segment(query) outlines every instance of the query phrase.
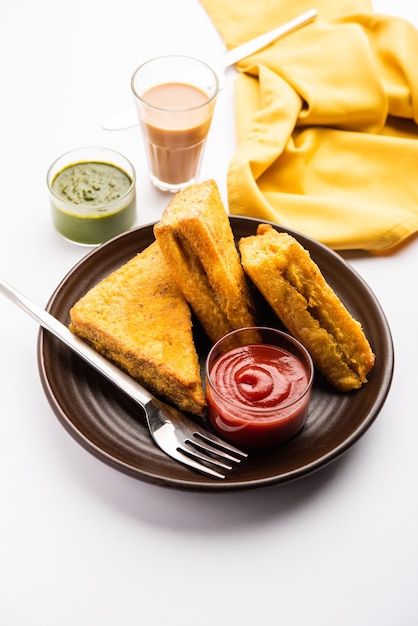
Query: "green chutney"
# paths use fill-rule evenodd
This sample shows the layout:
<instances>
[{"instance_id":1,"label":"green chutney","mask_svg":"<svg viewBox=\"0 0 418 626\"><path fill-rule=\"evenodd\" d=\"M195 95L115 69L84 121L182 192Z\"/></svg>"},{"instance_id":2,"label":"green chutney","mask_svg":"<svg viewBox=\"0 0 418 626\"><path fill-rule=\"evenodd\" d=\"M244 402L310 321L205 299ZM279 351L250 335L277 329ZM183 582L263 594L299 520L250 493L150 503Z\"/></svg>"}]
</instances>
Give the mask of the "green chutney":
<instances>
[{"instance_id":1,"label":"green chutney","mask_svg":"<svg viewBox=\"0 0 418 626\"><path fill-rule=\"evenodd\" d=\"M110 163L90 161L73 163L64 168L55 175L51 184L51 196L53 223L60 234L67 239L86 245L96 245L104 242L132 227L136 216L136 202L134 181L123 169Z\"/></svg>"}]
</instances>

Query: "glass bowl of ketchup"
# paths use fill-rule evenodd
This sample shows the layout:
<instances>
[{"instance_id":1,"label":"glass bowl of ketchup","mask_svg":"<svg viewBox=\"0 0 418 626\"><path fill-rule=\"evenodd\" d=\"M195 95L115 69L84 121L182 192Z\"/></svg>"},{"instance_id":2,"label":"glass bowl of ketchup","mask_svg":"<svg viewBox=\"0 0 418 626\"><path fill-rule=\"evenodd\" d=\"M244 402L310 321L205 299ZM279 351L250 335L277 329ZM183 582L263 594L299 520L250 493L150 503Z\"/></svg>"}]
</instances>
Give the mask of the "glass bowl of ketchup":
<instances>
[{"instance_id":1,"label":"glass bowl of ketchup","mask_svg":"<svg viewBox=\"0 0 418 626\"><path fill-rule=\"evenodd\" d=\"M211 349L206 360L205 370L206 380L206 393L208 408L208 419L213 428L225 439L239 446L258 448L277 445L293 437L304 425L306 421L314 375L314 367L310 355L303 345L289 334L272 328L262 327L254 327L235 330L221 338Z\"/></svg>"}]
</instances>

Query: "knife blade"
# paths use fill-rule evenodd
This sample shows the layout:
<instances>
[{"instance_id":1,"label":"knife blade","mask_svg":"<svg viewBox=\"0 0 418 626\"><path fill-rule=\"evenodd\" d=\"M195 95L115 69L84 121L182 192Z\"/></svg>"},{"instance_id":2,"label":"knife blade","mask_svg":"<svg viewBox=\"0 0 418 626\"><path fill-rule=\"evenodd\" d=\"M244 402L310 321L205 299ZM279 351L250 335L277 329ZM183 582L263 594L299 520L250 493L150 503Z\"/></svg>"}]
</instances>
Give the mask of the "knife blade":
<instances>
[{"instance_id":1,"label":"knife blade","mask_svg":"<svg viewBox=\"0 0 418 626\"><path fill-rule=\"evenodd\" d=\"M241 60L262 49L282 37L293 32L301 27L310 23L317 17L317 10L311 9L292 20L266 33L260 35L230 50L223 55L220 60L220 65L225 69L235 64Z\"/></svg>"}]
</instances>

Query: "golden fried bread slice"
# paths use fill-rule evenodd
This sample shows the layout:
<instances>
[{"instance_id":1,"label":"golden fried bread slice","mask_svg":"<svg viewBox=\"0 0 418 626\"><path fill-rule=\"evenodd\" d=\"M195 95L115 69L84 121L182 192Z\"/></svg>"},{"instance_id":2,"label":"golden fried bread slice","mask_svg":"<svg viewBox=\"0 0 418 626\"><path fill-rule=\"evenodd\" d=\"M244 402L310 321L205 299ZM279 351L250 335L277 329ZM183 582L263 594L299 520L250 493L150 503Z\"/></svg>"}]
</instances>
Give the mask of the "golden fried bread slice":
<instances>
[{"instance_id":1,"label":"golden fried bread slice","mask_svg":"<svg viewBox=\"0 0 418 626\"><path fill-rule=\"evenodd\" d=\"M70 310L70 330L88 342L98 351L113 361L152 392L167 399L181 409L202 416L205 406L205 401L197 355L193 341L190 308L174 280L157 243L153 242L150 246L88 291Z\"/></svg>"},{"instance_id":2,"label":"golden fried bread slice","mask_svg":"<svg viewBox=\"0 0 418 626\"><path fill-rule=\"evenodd\" d=\"M209 180L202 183L190 186L176 194L166 208L159 223L154 228L155 236L179 286L211 340L215 341L230 331L235 329L255 325L254 309L243 269L241 265L230 224L215 181Z\"/></svg>"},{"instance_id":3,"label":"golden fried bread slice","mask_svg":"<svg viewBox=\"0 0 418 626\"><path fill-rule=\"evenodd\" d=\"M269 225L263 224L258 226L257 235L242 238L239 243L242 264L246 272L273 309L284 325L308 350L318 368L335 387L342 391L347 391L358 388L367 381L366 376L373 366L375 358L359 322L354 319L324 278L320 270L310 257L309 252L287 233L280 233Z\"/></svg>"}]
</instances>

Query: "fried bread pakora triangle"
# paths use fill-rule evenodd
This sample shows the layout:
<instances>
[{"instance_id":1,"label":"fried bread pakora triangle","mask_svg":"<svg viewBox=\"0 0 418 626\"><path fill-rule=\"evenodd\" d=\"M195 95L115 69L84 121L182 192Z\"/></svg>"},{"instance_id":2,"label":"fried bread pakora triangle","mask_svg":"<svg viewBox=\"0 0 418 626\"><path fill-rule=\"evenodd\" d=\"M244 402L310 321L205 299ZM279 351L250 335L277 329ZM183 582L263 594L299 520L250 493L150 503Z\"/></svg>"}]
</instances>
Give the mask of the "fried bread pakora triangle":
<instances>
[{"instance_id":1,"label":"fried bread pakora triangle","mask_svg":"<svg viewBox=\"0 0 418 626\"><path fill-rule=\"evenodd\" d=\"M193 342L191 312L166 263L157 242L153 242L150 246L100 282L83 296L70 310L70 330L93 346L96 350L113 361L150 391L165 398L182 410L199 415L204 414L205 400L196 350Z\"/></svg>"},{"instance_id":2,"label":"fried bread pakora triangle","mask_svg":"<svg viewBox=\"0 0 418 626\"><path fill-rule=\"evenodd\" d=\"M214 180L209 180L189 187L176 194L166 208L159 223L154 226L155 236L179 286L210 339L214 342L232 330L255 325L255 316L254 307L234 239L228 216L223 205L217 185Z\"/></svg>"},{"instance_id":3,"label":"fried bread pakora triangle","mask_svg":"<svg viewBox=\"0 0 418 626\"><path fill-rule=\"evenodd\" d=\"M239 242L241 261L245 271L287 329L307 348L318 368L338 390L347 391L361 387L367 380L367 375L374 365L375 357L359 322L355 320L326 281L319 268L313 261L305 248L289 234L276 231L271 225L260 224L256 235L242 238Z\"/></svg>"}]
</instances>

